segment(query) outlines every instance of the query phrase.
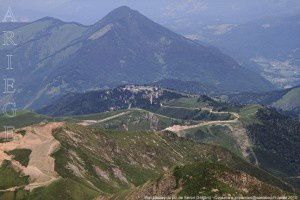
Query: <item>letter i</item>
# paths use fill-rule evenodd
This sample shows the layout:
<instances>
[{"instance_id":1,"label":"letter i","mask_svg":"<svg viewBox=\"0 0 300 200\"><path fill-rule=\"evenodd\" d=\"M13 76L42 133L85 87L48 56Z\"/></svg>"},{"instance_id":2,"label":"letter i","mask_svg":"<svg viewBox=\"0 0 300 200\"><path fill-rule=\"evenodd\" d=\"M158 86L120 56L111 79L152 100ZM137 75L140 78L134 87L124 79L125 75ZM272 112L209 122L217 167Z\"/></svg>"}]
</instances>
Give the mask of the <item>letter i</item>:
<instances>
[{"instance_id":1,"label":"letter i","mask_svg":"<svg viewBox=\"0 0 300 200\"><path fill-rule=\"evenodd\" d=\"M7 55L8 61L7 71L8 70L13 70L12 63L12 56L14 55Z\"/></svg>"}]
</instances>

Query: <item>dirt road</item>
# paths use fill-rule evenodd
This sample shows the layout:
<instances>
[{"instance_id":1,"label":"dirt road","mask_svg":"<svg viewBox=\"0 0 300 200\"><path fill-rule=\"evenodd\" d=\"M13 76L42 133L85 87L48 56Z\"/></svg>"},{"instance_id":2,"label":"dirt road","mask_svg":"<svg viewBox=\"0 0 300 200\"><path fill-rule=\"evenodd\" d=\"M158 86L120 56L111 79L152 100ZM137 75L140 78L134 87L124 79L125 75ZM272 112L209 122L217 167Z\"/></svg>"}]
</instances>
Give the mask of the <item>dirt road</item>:
<instances>
[{"instance_id":1,"label":"dirt road","mask_svg":"<svg viewBox=\"0 0 300 200\"><path fill-rule=\"evenodd\" d=\"M129 111L125 111L127 112L123 112L109 117L99 120L84 120L79 123L78 124L78 125L87 126L99 123L105 122L119 117L127 114L131 112Z\"/></svg>"}]
</instances>

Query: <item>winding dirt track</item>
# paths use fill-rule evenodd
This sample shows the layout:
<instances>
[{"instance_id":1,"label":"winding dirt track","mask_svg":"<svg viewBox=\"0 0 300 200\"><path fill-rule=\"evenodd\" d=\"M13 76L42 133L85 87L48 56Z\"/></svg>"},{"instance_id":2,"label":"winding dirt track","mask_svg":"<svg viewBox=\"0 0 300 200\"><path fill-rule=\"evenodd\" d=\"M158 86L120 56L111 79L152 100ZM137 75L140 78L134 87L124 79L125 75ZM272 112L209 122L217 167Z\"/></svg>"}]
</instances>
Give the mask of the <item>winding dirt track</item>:
<instances>
[{"instance_id":1,"label":"winding dirt track","mask_svg":"<svg viewBox=\"0 0 300 200\"><path fill-rule=\"evenodd\" d=\"M217 125L226 126L230 129L231 134L235 139L238 144L242 154L244 158L249 158L251 155L254 159L254 164L257 165L259 164L255 154L252 148L250 140L245 129L240 121L240 117L238 113L232 112L220 112L214 111L210 108L201 108L202 110L206 110L210 112L210 113L219 114L230 114L235 117L234 118L233 120L225 120L211 121L207 121L201 122L195 125L174 125L163 130L166 131L170 131L175 133L180 137L185 137L186 131L193 129L198 128L205 126ZM200 108L195 108L177 107L160 105L163 107L176 108L181 108L193 110L198 109Z\"/></svg>"},{"instance_id":2,"label":"winding dirt track","mask_svg":"<svg viewBox=\"0 0 300 200\"><path fill-rule=\"evenodd\" d=\"M127 112L123 112L109 117L99 120L84 120L79 123L78 124L78 125L87 126L99 123L105 122L119 117L127 114L131 112L129 111L125 111Z\"/></svg>"},{"instance_id":3,"label":"winding dirt track","mask_svg":"<svg viewBox=\"0 0 300 200\"><path fill-rule=\"evenodd\" d=\"M146 111L142 109L136 108L132 108L128 109L128 111L125 111L121 113L99 120L83 120L80 122L76 124L84 126L89 126L94 124L106 122L119 117L129 114L134 111L142 111L144 112ZM148 111L145 112L147 112L150 114L152 114L156 116L160 116L161 117L170 119L174 120L178 120L175 118L173 118L162 115Z\"/></svg>"},{"instance_id":4,"label":"winding dirt track","mask_svg":"<svg viewBox=\"0 0 300 200\"><path fill-rule=\"evenodd\" d=\"M14 168L21 173L30 177L30 184L25 187L26 190L31 190L35 188L47 185L51 183L59 178L58 174L54 171L55 162L54 158L51 157L52 153L56 151L59 148L60 144L53 136L52 133L53 130L63 125L63 123L49 123L42 125L37 125L29 127L24 128L21 130L26 130L26 134L24 137L20 135L16 135L13 141L6 143L0 144L0 164L5 160L11 160ZM10 151L16 149L29 149L32 151L30 155L29 162L27 167L22 166L19 162L13 160L12 156L7 155L5 152ZM4 133L0 133L0 137L4 135Z\"/></svg>"},{"instance_id":5,"label":"winding dirt track","mask_svg":"<svg viewBox=\"0 0 300 200\"><path fill-rule=\"evenodd\" d=\"M220 112L214 111L210 108L201 108L202 110L206 110L210 112L210 113L219 114L230 114L234 116L236 118L232 120L227 120L209 121L205 121L195 125L176 125L166 128L165 131L171 131L177 133L180 137L180 132L191 129L198 128L202 126L211 125L219 125L226 124L237 123L238 122L240 117L238 113L230 112ZM162 107L173 108L186 109L193 110L198 109L200 108L195 108L177 107L161 105Z\"/></svg>"}]
</instances>

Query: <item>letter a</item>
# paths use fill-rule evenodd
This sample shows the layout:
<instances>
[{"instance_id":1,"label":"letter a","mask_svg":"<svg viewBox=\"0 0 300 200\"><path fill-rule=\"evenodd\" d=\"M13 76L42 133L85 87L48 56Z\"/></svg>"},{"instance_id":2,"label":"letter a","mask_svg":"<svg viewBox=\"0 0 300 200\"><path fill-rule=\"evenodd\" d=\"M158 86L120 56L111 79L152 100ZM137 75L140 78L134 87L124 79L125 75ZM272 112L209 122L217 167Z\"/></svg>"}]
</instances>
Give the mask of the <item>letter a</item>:
<instances>
[{"instance_id":1,"label":"letter a","mask_svg":"<svg viewBox=\"0 0 300 200\"><path fill-rule=\"evenodd\" d=\"M11 7L9 7L5 16L3 20L1 21L4 22L16 22L16 20L12 11Z\"/></svg>"}]
</instances>

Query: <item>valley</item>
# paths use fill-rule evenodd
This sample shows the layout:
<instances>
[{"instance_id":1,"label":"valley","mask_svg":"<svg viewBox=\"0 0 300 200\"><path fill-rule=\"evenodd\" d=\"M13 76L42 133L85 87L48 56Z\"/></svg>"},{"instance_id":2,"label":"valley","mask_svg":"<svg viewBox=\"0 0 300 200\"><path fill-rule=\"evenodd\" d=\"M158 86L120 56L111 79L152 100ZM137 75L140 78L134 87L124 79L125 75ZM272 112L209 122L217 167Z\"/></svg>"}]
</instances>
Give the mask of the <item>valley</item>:
<instances>
[{"instance_id":1,"label":"valley","mask_svg":"<svg viewBox=\"0 0 300 200\"><path fill-rule=\"evenodd\" d=\"M208 31L205 35L201 42L206 42L219 48L224 52L231 56L235 59L243 66L258 73L273 84L278 89L286 89L300 85L300 74L299 51L300 40L298 36L300 28L299 23L300 16L298 12L297 14L282 17L268 16L245 23L233 25L225 31L218 34ZM222 28L222 24L218 26Z\"/></svg>"}]
</instances>

